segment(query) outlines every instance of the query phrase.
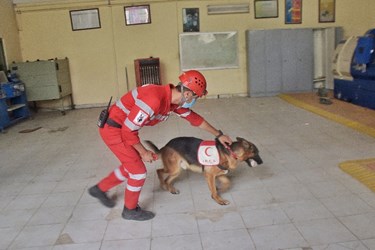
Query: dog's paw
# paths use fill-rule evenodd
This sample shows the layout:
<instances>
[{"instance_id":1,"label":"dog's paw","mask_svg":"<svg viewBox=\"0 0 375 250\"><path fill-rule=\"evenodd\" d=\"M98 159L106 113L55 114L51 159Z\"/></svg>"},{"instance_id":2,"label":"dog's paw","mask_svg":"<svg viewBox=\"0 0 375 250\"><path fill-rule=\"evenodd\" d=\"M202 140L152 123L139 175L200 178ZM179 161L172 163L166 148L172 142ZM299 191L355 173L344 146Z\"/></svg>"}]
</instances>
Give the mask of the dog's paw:
<instances>
[{"instance_id":1,"label":"dog's paw","mask_svg":"<svg viewBox=\"0 0 375 250\"><path fill-rule=\"evenodd\" d=\"M220 205L227 205L231 203L227 200L216 200L216 202Z\"/></svg>"},{"instance_id":2,"label":"dog's paw","mask_svg":"<svg viewBox=\"0 0 375 250\"><path fill-rule=\"evenodd\" d=\"M227 200L225 200L220 197L211 197L220 205L227 205L231 203Z\"/></svg>"},{"instance_id":3,"label":"dog's paw","mask_svg":"<svg viewBox=\"0 0 375 250\"><path fill-rule=\"evenodd\" d=\"M178 194L181 192L177 189L175 188L171 188L173 189L170 189L170 192L173 194Z\"/></svg>"},{"instance_id":4,"label":"dog's paw","mask_svg":"<svg viewBox=\"0 0 375 250\"><path fill-rule=\"evenodd\" d=\"M227 205L231 203L227 200L223 200L218 204L223 205Z\"/></svg>"}]
</instances>

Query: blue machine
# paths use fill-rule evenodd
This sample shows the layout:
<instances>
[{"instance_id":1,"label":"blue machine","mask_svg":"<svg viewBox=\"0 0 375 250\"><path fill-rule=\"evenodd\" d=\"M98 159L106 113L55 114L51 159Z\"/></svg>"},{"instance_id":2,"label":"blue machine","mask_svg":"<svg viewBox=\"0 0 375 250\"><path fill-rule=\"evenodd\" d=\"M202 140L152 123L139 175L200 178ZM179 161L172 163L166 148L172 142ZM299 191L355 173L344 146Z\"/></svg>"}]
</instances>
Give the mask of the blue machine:
<instances>
[{"instance_id":1,"label":"blue machine","mask_svg":"<svg viewBox=\"0 0 375 250\"><path fill-rule=\"evenodd\" d=\"M16 75L10 74L7 79L9 81L0 83L0 132L3 132L5 128L16 123L17 122L30 116L29 109L28 109L26 96L24 84L20 81Z\"/></svg>"},{"instance_id":2,"label":"blue machine","mask_svg":"<svg viewBox=\"0 0 375 250\"><path fill-rule=\"evenodd\" d=\"M375 109L375 28L366 32L364 36L349 40L346 41L339 46L337 52L336 59L337 68L333 70L335 74L334 79L334 94L335 98L349 102L358 105L372 109ZM348 68L350 64L350 73L346 72L347 74L340 72L339 65L345 64L345 59L348 63ZM340 64L337 60L340 60L340 55L343 62ZM353 44L356 40L356 45L350 46L350 42ZM351 55L351 58L347 58Z\"/></svg>"}]
</instances>

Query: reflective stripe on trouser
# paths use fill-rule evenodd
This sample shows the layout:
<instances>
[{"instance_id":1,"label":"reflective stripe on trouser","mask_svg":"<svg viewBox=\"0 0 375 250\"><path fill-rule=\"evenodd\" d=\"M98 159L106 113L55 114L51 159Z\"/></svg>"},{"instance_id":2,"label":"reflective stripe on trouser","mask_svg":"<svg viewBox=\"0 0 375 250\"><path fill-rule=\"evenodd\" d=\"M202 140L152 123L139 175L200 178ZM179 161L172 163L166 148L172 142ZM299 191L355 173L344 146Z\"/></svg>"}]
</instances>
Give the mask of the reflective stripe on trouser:
<instances>
[{"instance_id":1,"label":"reflective stripe on trouser","mask_svg":"<svg viewBox=\"0 0 375 250\"><path fill-rule=\"evenodd\" d=\"M125 190L124 204L129 209L133 209L137 206L141 190L145 182L147 170L139 155L133 147L128 145L121 140L121 135L116 133L121 131L121 129L113 128L105 126L105 128L99 130L104 141L110 149L116 156L122 164L106 177L100 181L98 185L101 190L105 192L123 182L127 179L127 186Z\"/></svg>"}]
</instances>

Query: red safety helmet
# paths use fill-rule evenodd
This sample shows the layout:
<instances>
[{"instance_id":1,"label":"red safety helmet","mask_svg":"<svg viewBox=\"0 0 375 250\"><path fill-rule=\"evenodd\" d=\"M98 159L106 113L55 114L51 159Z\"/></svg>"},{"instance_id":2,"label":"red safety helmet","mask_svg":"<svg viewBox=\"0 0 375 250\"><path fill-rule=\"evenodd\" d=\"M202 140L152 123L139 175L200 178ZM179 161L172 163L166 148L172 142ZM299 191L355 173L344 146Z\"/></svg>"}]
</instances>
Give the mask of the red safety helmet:
<instances>
[{"instance_id":1,"label":"red safety helmet","mask_svg":"<svg viewBox=\"0 0 375 250\"><path fill-rule=\"evenodd\" d=\"M190 71L183 72L179 77L180 80L183 86L189 89L194 92L194 93L200 97L201 97L207 94L206 86L207 86L205 77L198 71L194 70L188 70Z\"/></svg>"}]
</instances>

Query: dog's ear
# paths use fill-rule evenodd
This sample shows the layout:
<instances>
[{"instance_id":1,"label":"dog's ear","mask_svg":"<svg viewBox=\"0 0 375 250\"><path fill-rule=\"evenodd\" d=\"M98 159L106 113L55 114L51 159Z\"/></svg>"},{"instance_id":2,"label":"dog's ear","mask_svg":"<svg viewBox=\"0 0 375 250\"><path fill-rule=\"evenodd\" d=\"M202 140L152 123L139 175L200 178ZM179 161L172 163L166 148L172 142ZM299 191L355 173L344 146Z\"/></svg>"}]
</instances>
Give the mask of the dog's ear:
<instances>
[{"instance_id":1,"label":"dog's ear","mask_svg":"<svg viewBox=\"0 0 375 250\"><path fill-rule=\"evenodd\" d=\"M247 141L245 139L240 137L236 137L236 140L242 143L242 141Z\"/></svg>"},{"instance_id":2,"label":"dog's ear","mask_svg":"<svg viewBox=\"0 0 375 250\"><path fill-rule=\"evenodd\" d=\"M251 143L244 139L240 137L236 137L237 141L239 141L244 147L245 148L250 148L251 147Z\"/></svg>"}]
</instances>

